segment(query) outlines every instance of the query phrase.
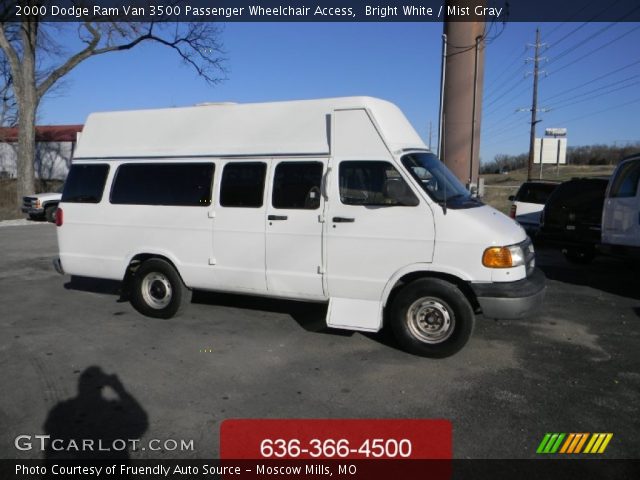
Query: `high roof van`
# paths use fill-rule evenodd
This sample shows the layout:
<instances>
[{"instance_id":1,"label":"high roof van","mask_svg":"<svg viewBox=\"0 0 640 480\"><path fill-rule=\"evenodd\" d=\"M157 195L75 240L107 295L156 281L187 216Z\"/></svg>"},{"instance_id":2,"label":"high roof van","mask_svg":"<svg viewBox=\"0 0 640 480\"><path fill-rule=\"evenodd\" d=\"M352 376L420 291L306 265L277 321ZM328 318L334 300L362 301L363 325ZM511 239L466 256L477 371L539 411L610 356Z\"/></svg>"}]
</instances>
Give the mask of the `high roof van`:
<instances>
[{"instance_id":1,"label":"high roof van","mask_svg":"<svg viewBox=\"0 0 640 480\"><path fill-rule=\"evenodd\" d=\"M423 356L441 357L453 354L465 345L473 330L476 313L495 318L515 319L530 315L540 306L544 293L545 278L535 267L534 249L524 230L508 217L474 198L427 147L399 109L387 101L366 97L343 98L252 104L225 104L152 110L90 114L79 140L57 215L59 254L57 269L68 274L121 280L128 289L131 304L145 316L172 318L189 300L191 289L202 289L328 303L326 322L329 327L370 332L389 326L402 348Z\"/></svg>"}]
</instances>

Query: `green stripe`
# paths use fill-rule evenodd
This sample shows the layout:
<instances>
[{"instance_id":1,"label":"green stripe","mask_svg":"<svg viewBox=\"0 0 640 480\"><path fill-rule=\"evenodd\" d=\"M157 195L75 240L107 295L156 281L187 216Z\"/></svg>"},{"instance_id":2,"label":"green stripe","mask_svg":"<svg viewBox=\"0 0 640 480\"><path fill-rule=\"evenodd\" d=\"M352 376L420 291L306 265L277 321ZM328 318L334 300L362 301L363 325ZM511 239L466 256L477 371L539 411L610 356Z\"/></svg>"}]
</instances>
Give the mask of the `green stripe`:
<instances>
[{"instance_id":1,"label":"green stripe","mask_svg":"<svg viewBox=\"0 0 640 480\"><path fill-rule=\"evenodd\" d=\"M555 444L552 448L550 453L556 453L560 446L562 441L565 437L565 433L560 433Z\"/></svg>"},{"instance_id":2,"label":"green stripe","mask_svg":"<svg viewBox=\"0 0 640 480\"><path fill-rule=\"evenodd\" d=\"M546 433L542 441L538 447L536 453L543 453L544 448L548 441L551 436L551 434L550 433Z\"/></svg>"},{"instance_id":3,"label":"green stripe","mask_svg":"<svg viewBox=\"0 0 640 480\"><path fill-rule=\"evenodd\" d=\"M554 433L549 440L543 452L544 453L552 453L551 450L553 446L558 435L557 433Z\"/></svg>"}]
</instances>

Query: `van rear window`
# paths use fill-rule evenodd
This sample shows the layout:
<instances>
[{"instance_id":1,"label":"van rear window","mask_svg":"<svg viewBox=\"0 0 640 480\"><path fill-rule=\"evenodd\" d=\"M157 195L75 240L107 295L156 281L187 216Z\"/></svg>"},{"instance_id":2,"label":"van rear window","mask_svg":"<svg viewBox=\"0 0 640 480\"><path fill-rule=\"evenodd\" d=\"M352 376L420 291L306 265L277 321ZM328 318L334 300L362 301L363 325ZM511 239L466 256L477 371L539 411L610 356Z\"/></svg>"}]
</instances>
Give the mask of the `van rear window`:
<instances>
[{"instance_id":1,"label":"van rear window","mask_svg":"<svg viewBox=\"0 0 640 480\"><path fill-rule=\"evenodd\" d=\"M112 204L156 205L177 206L209 206L211 202L211 193L214 170L214 163L199 163L161 164L137 163L135 164L123 164L117 170L112 189L110 200Z\"/></svg>"},{"instance_id":2,"label":"van rear window","mask_svg":"<svg viewBox=\"0 0 640 480\"><path fill-rule=\"evenodd\" d=\"M67 203L98 203L101 201L107 176L109 171L109 166L106 164L74 164L71 167L65 183L61 201Z\"/></svg>"}]
</instances>

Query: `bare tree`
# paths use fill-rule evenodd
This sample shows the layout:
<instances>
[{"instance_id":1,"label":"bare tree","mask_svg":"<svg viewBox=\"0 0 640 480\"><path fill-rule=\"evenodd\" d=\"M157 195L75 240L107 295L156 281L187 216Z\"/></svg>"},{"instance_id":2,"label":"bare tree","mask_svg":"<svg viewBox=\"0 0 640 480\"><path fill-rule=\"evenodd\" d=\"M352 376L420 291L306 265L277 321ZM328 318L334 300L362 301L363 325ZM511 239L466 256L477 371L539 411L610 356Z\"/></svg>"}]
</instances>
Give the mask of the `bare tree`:
<instances>
[{"instance_id":1,"label":"bare tree","mask_svg":"<svg viewBox=\"0 0 640 480\"><path fill-rule=\"evenodd\" d=\"M184 63L195 69L196 73L210 83L215 84L224 79L225 71L220 28L214 23L158 22L137 23L129 22L84 21L75 23L45 23L38 15L22 16L22 22L0 22L0 48L9 67L10 87L16 102L19 132L18 145L17 174L18 179L17 198L18 205L23 196L34 191L35 123L37 108L44 95L52 89L63 77L88 58L108 53L129 50L145 42L153 42L172 49ZM57 39L61 37L59 30L73 30L82 44L77 51L68 51ZM13 2L2 1L5 13L11 10L6 4L38 4L32 0L18 0Z\"/></svg>"},{"instance_id":2,"label":"bare tree","mask_svg":"<svg viewBox=\"0 0 640 480\"><path fill-rule=\"evenodd\" d=\"M17 107L14 95L13 94L13 81L9 63L5 57L0 57L0 94L1 98L0 109L0 126L5 127L11 127L16 125L17 121ZM4 139L0 138L0 142Z\"/></svg>"}]
</instances>

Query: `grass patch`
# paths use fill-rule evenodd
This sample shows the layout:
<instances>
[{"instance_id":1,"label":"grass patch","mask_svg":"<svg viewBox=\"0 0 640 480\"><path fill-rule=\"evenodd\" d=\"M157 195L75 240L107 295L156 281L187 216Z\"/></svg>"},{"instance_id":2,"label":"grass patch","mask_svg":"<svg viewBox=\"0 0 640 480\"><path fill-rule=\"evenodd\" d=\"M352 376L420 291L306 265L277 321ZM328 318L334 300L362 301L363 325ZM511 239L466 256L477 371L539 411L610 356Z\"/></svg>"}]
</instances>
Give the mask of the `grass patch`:
<instances>
[{"instance_id":1,"label":"grass patch","mask_svg":"<svg viewBox=\"0 0 640 480\"><path fill-rule=\"evenodd\" d=\"M508 199L509 196L515 194L520 186L527 178L527 168L512 171L507 174L489 174L481 175L485 180L485 194L482 199L486 203L508 215L511 203ZM611 175L616 166L614 165L560 165L558 169L555 165L543 165L542 179L552 181L565 181L577 177L607 177ZM532 172L532 180L540 180L540 167L534 165Z\"/></svg>"}]
</instances>

